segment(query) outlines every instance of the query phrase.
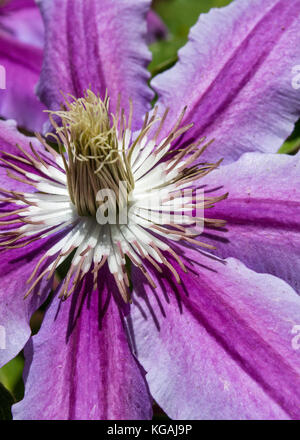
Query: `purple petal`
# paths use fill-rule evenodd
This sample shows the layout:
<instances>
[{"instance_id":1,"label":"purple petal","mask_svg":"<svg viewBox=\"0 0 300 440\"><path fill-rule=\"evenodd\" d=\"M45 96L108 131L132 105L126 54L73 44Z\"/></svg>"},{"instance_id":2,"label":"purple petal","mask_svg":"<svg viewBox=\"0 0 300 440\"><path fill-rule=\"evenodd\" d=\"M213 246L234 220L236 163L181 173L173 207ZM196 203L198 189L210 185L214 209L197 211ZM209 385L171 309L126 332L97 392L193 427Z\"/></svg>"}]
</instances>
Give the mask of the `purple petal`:
<instances>
[{"instance_id":1,"label":"purple petal","mask_svg":"<svg viewBox=\"0 0 300 440\"><path fill-rule=\"evenodd\" d=\"M196 252L191 251L186 254L188 267L193 266L187 274L181 273L182 284L177 286L168 273L156 281L159 287L154 291L136 273L133 279L135 295L128 325L130 329L138 360L147 372L146 377L152 395L165 412L173 419L280 419L300 417L300 360L292 331L300 324L300 298L284 281L270 275L255 273L236 260L228 259L225 264L202 257Z\"/></svg>"},{"instance_id":2,"label":"purple petal","mask_svg":"<svg viewBox=\"0 0 300 440\"><path fill-rule=\"evenodd\" d=\"M20 249L13 249L1 254L0 273L0 325L4 328L5 336L5 349L0 348L0 367L4 365L21 351L31 335L31 331L29 323L32 315L42 304L51 290L53 279L48 281L44 280L38 284L36 288L30 297L24 300L24 296L28 287L27 281L32 273L37 263L45 249L45 241L36 243Z\"/></svg>"},{"instance_id":3,"label":"purple petal","mask_svg":"<svg viewBox=\"0 0 300 440\"><path fill-rule=\"evenodd\" d=\"M39 77L42 63L42 50L27 44L19 42L11 36L0 31L0 65L4 67L6 72L6 89L0 89L0 114L2 117L15 119L19 125L32 131L41 131L44 122L48 119L47 115L42 112L45 108L35 95L34 90Z\"/></svg>"},{"instance_id":4,"label":"purple petal","mask_svg":"<svg viewBox=\"0 0 300 440\"><path fill-rule=\"evenodd\" d=\"M141 0L137 2L133 0L104 0L100 2L95 0L64 0L60 1L42 0L40 4L46 30L45 57L38 92L43 102L51 109L58 109L62 100L61 91L79 97L83 95L83 91L91 86L92 90L104 97L106 89L111 99L111 110L115 109L119 92L122 96L121 102L125 110L129 110L129 99L132 98L134 105L135 126L141 123L142 116L149 107L153 95L147 85L149 74L146 69L147 65L150 60L150 53L146 45L146 22L145 17L150 5L150 0Z\"/></svg>"},{"instance_id":5,"label":"purple petal","mask_svg":"<svg viewBox=\"0 0 300 440\"><path fill-rule=\"evenodd\" d=\"M293 157L285 155L277 155L253 153L244 154L237 162L220 168L204 178L203 182L209 189L220 188L214 193L219 195L229 192L228 199L220 203L216 203L214 208L209 210L208 216L212 218L221 218L227 221L226 231L207 230L207 236L217 248L216 254L224 258L231 256L240 259L250 268L258 272L273 274L283 279L292 285L292 287L300 293L300 178L300 155Z\"/></svg>"},{"instance_id":6,"label":"purple petal","mask_svg":"<svg viewBox=\"0 0 300 440\"><path fill-rule=\"evenodd\" d=\"M0 121L0 159L7 153L19 156L20 151L17 147L17 143L23 149L30 152L30 142L38 152L43 150L43 148L40 144L37 139L32 137L28 137L22 134L18 131L16 126L16 122L12 120L4 121ZM33 189L33 187L19 181L12 179L7 176L7 166L0 161L0 187L8 190L12 190L24 192L31 192Z\"/></svg>"},{"instance_id":7,"label":"purple petal","mask_svg":"<svg viewBox=\"0 0 300 440\"><path fill-rule=\"evenodd\" d=\"M24 248L12 249L1 253L0 266L0 324L5 330L5 337L6 349L0 349L0 365L2 366L21 351L31 334L29 323L30 318L33 313L43 302L51 289L52 281L43 281L38 284L33 294L24 301L24 296L29 287L26 282L32 273L38 261L46 250L48 246L53 245L53 238L41 240ZM8 153L16 155L20 152L15 144L19 144L24 150L30 151L29 142L34 145L35 149L41 153L42 148L37 140L33 138L25 136L18 132L14 121L0 121L0 141L1 149ZM10 178L6 174L6 167L1 161L0 170L0 188L10 190L31 192L34 188L23 183ZM8 205L1 202L0 207L1 214L8 211ZM1 225L0 232L8 227ZM1 159L6 154L1 153L0 155ZM40 297L36 294L40 291Z\"/></svg>"},{"instance_id":8,"label":"purple petal","mask_svg":"<svg viewBox=\"0 0 300 440\"><path fill-rule=\"evenodd\" d=\"M151 84L159 94L160 110L170 106L169 123L173 124L185 104L189 107L183 122L195 124L182 138L180 144L206 136L215 141L205 154L206 159L214 161L221 155L228 162L235 160L244 152L251 151L276 152L293 129L295 121L300 117L300 93L292 87L294 66L299 65L300 55L300 1L272 0L237 0L221 10L214 9L200 17L199 21L191 30L189 43L179 52L179 62L171 69L157 76Z\"/></svg>"},{"instance_id":9,"label":"purple petal","mask_svg":"<svg viewBox=\"0 0 300 440\"><path fill-rule=\"evenodd\" d=\"M159 40L164 39L167 37L168 31L166 26L162 20L156 12L150 9L147 15L147 25L148 31L147 38L148 44L154 43L155 41Z\"/></svg>"},{"instance_id":10,"label":"purple petal","mask_svg":"<svg viewBox=\"0 0 300 440\"><path fill-rule=\"evenodd\" d=\"M29 343L26 352L26 365L27 373L25 399L14 407L14 415L15 419L119 419L151 419L151 403L143 374L129 348L118 307L110 291L113 282L102 270L99 292L93 291L91 279L85 280L85 284L80 294L74 292L71 298L61 304L56 297L47 312L40 331Z\"/></svg>"},{"instance_id":11,"label":"purple petal","mask_svg":"<svg viewBox=\"0 0 300 440\"><path fill-rule=\"evenodd\" d=\"M45 157L49 157L49 155L44 148L36 138L23 135L17 129L15 120L1 121L0 119L0 158L4 157L6 152L17 156L20 155L20 151L17 146L18 145L24 150L31 153L30 144L32 144L37 151ZM12 179L7 176L7 168L6 164L0 162L0 186L5 189L26 192L30 192L34 190L34 188L22 182Z\"/></svg>"},{"instance_id":12,"label":"purple petal","mask_svg":"<svg viewBox=\"0 0 300 440\"><path fill-rule=\"evenodd\" d=\"M44 40L44 31L43 24L40 12L34 0L12 0L2 7L0 7L0 27L10 34L19 41L41 48L43 48Z\"/></svg>"}]
</instances>

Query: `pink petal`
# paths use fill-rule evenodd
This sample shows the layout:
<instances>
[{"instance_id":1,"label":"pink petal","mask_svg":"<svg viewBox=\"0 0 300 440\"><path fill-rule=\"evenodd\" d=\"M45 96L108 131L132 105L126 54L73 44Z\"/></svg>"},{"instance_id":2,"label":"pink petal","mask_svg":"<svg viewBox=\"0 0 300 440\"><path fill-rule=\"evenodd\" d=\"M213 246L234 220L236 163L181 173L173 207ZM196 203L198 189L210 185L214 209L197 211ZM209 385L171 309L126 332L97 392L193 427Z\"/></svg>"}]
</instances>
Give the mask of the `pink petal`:
<instances>
[{"instance_id":1,"label":"pink petal","mask_svg":"<svg viewBox=\"0 0 300 440\"><path fill-rule=\"evenodd\" d=\"M150 60L150 53L146 44L146 14L150 6L150 0L141 0L137 3L133 0L104 0L100 2L95 0L65 0L59 1L41 0L40 5L45 24L46 34L45 57L38 92L41 99L50 109L58 109L63 98L60 92L69 93L77 97L82 96L85 89L90 87L104 97L106 89L111 99L111 110L115 110L119 92L122 96L121 103L125 110L129 110L129 99L132 98L134 105L135 125L139 125L145 112L149 107L153 95L147 85L149 77L146 67Z\"/></svg>"},{"instance_id":2,"label":"pink petal","mask_svg":"<svg viewBox=\"0 0 300 440\"><path fill-rule=\"evenodd\" d=\"M35 0L11 0L0 8L0 27L4 28L9 33L17 40L43 49L44 39L44 28L40 12L36 4Z\"/></svg>"},{"instance_id":3,"label":"pink petal","mask_svg":"<svg viewBox=\"0 0 300 440\"><path fill-rule=\"evenodd\" d=\"M10 35L4 33L0 31L0 65L4 67L6 80L6 89L0 89L0 114L2 117L15 119L19 126L26 128L31 131L41 131L44 122L49 118L43 111L45 107L38 99L35 94L35 87L39 78L42 61L42 49L18 41Z\"/></svg>"},{"instance_id":4,"label":"pink petal","mask_svg":"<svg viewBox=\"0 0 300 440\"><path fill-rule=\"evenodd\" d=\"M192 250L185 250L185 260L189 271L185 275L174 261L173 265L181 275L182 285L177 285L169 273L154 279L158 286L155 292L134 270L133 281L135 295L128 324L132 337L132 343L139 361L146 371L146 378L152 395L165 412L173 419L283 419L300 417L300 366L299 353L293 344L293 331L300 322L300 298L285 282L273 276L254 273L237 260L228 259L225 264L211 260Z\"/></svg>"},{"instance_id":5,"label":"pink petal","mask_svg":"<svg viewBox=\"0 0 300 440\"><path fill-rule=\"evenodd\" d=\"M215 204L215 207L207 212L207 216L213 218L222 218L228 222L224 230L206 230L208 239L217 247L216 254L224 258L231 256L240 259L250 268L258 272L269 273L284 279L296 290L300 293L300 158L300 154L295 157L284 155L249 153L244 155L235 163L221 167L203 179L207 189L220 188L214 194L219 195L229 192L228 200Z\"/></svg>"},{"instance_id":6,"label":"pink petal","mask_svg":"<svg viewBox=\"0 0 300 440\"><path fill-rule=\"evenodd\" d=\"M204 155L207 160L214 161L221 155L226 163L235 160L243 153L249 151L276 152L291 132L300 114L300 93L292 87L294 66L299 65L300 55L300 0L236 0L225 8L212 10L207 14L201 15L197 23L191 30L189 42L179 53L179 62L171 69L154 78L152 85L159 95L160 111L170 106L168 121L172 125L181 112L184 105L188 106L184 123L194 123L194 127L180 139L180 147L186 142L204 137L216 140Z\"/></svg>"},{"instance_id":7,"label":"pink petal","mask_svg":"<svg viewBox=\"0 0 300 440\"><path fill-rule=\"evenodd\" d=\"M40 331L30 342L26 350L26 390L24 400L14 406L14 419L45 419L49 420L60 419L109 419L151 419L151 403L143 373L131 353L124 330L119 309L111 292L114 281L102 271L98 287L100 291L93 291L92 276L85 280L81 292L75 291L70 299L62 303L55 297L47 312Z\"/></svg>"}]
</instances>

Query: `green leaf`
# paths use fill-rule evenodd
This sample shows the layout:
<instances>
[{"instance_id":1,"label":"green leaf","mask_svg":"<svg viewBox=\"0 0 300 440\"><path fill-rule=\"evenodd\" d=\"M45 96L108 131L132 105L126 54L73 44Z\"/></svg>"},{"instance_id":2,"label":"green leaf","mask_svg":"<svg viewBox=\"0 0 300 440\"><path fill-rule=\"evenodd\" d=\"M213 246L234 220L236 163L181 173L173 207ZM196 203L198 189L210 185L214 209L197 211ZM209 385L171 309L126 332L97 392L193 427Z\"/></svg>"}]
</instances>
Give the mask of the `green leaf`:
<instances>
[{"instance_id":1,"label":"green leaf","mask_svg":"<svg viewBox=\"0 0 300 440\"><path fill-rule=\"evenodd\" d=\"M200 13L206 12L212 7L220 7L229 4L232 0L158 0L154 2L154 8L169 29L169 34L168 39L156 42L149 47L152 53L152 61L149 66L149 70L153 76L171 67L176 62L178 50L187 42L190 27L195 24L199 17Z\"/></svg>"},{"instance_id":2,"label":"green leaf","mask_svg":"<svg viewBox=\"0 0 300 440\"><path fill-rule=\"evenodd\" d=\"M151 72L152 77L168 69L174 65L178 59L177 55L177 51L179 46L170 44L167 42L162 43L154 43L150 48L153 55L153 59L149 66L150 74ZM163 50L160 49L163 48ZM157 46L162 46L160 47Z\"/></svg>"},{"instance_id":3,"label":"green leaf","mask_svg":"<svg viewBox=\"0 0 300 440\"><path fill-rule=\"evenodd\" d=\"M292 140L290 140L285 142L279 150L278 153L281 154L293 154L297 153L300 149L300 137L297 138Z\"/></svg>"},{"instance_id":4,"label":"green leaf","mask_svg":"<svg viewBox=\"0 0 300 440\"><path fill-rule=\"evenodd\" d=\"M154 8L161 17L172 34L181 37L186 38L188 34L190 27L195 24L199 17L200 13L207 12L213 7L222 7L230 3L232 0L156 0L154 3Z\"/></svg>"},{"instance_id":5,"label":"green leaf","mask_svg":"<svg viewBox=\"0 0 300 440\"><path fill-rule=\"evenodd\" d=\"M22 397L23 389L22 374L24 365L24 361L23 356L19 355L13 359L0 369L0 382L17 400Z\"/></svg>"},{"instance_id":6,"label":"green leaf","mask_svg":"<svg viewBox=\"0 0 300 440\"><path fill-rule=\"evenodd\" d=\"M11 411L11 407L14 402L14 398L13 397L7 389L0 383L0 420L11 420L12 418Z\"/></svg>"}]
</instances>

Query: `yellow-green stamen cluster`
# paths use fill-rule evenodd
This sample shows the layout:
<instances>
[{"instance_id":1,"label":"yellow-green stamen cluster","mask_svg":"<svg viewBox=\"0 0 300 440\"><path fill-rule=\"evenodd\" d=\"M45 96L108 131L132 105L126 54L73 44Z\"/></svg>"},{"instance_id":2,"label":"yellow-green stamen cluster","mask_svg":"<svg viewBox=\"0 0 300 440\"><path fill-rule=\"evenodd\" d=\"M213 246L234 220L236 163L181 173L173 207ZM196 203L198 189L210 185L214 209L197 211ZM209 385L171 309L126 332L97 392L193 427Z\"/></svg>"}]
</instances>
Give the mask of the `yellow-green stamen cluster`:
<instances>
[{"instance_id":1,"label":"yellow-green stamen cluster","mask_svg":"<svg viewBox=\"0 0 300 440\"><path fill-rule=\"evenodd\" d=\"M105 188L115 191L116 198L120 203L119 190L120 182L126 182L126 192L123 197L125 203L128 194L132 191L134 184L132 173L123 148L123 138L126 133L125 117L121 122L122 116L118 111L115 117L109 114L109 98L105 97L104 102L89 89L83 98L70 102L65 98L66 110L59 111L50 113L50 119L56 130L56 135L52 135L57 141L62 151L64 146L67 150L68 162L64 159L70 197L76 207L80 216L94 216L97 210L96 201L98 191ZM61 126L55 123L53 116L59 117Z\"/></svg>"}]
</instances>

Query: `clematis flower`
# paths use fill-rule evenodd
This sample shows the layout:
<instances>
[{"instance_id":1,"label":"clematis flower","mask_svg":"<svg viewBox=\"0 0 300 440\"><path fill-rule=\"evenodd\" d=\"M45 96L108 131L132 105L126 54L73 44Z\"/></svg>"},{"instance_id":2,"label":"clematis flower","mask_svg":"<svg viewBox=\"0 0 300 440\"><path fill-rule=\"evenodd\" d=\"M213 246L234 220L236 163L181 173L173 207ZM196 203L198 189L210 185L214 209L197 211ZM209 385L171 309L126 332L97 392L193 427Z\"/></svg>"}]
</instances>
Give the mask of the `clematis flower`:
<instances>
[{"instance_id":1,"label":"clematis flower","mask_svg":"<svg viewBox=\"0 0 300 440\"><path fill-rule=\"evenodd\" d=\"M158 96L157 106L151 111L152 92L147 86L146 16L150 1L40 0L46 30L44 60L37 93L49 110L52 129L48 137L29 138L19 133L13 121L1 121L1 243L2 250L0 323L6 330L7 347L0 352L2 365L11 359L25 346L25 398L13 407L15 419L150 419L153 397L170 417L186 419L299 419L300 415L300 362L293 336L300 321L299 275L300 158L274 154L292 130L300 112L300 95L291 85L292 66L299 64L300 0L237 0L227 7L202 16L191 31L189 42L180 52L178 64L151 81ZM131 207L127 222L102 225L98 220L99 191L108 189L116 195L120 182L126 183L115 211L119 212L126 201ZM31 337L29 319L50 293L56 268L69 262L67 274L53 294L38 335ZM194 191L203 189L204 231L200 236L194 225ZM184 198L183 215L176 211L183 189L192 189L191 197ZM172 197L172 222L167 220ZM158 190L163 192L163 199L158 198Z\"/></svg>"},{"instance_id":2,"label":"clematis flower","mask_svg":"<svg viewBox=\"0 0 300 440\"><path fill-rule=\"evenodd\" d=\"M6 68L6 91L0 90L0 116L7 118L11 118L17 121L18 125L30 131L42 131L44 123L48 120L47 115L43 112L46 108L39 100L35 93L35 87L41 71L43 54L44 38L44 27L40 11L35 0L4 0L0 5L0 65ZM147 14L147 42L151 43L157 40L166 38L167 30L164 24L154 11L149 10Z\"/></svg>"}]
</instances>

